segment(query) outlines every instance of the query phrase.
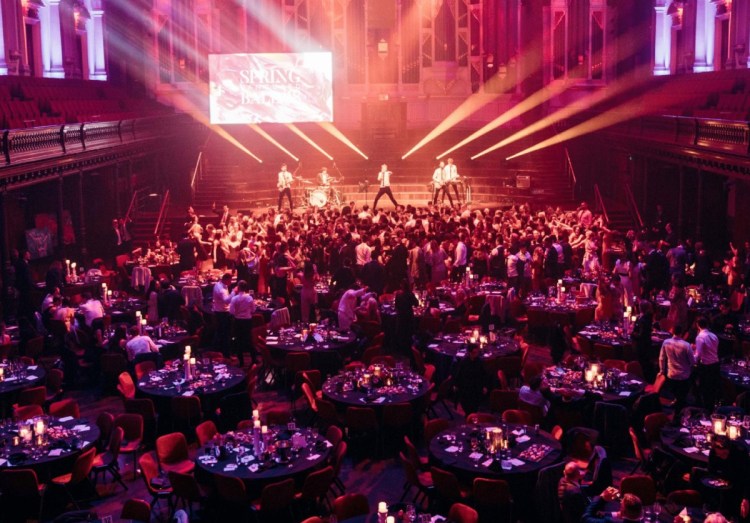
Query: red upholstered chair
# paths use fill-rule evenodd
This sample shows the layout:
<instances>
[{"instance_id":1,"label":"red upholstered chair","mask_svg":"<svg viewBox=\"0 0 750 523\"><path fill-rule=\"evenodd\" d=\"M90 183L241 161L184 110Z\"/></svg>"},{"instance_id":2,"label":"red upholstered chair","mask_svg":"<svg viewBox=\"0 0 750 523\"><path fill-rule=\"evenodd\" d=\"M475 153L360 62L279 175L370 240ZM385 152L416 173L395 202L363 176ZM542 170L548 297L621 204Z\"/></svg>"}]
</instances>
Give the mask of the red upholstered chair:
<instances>
[{"instance_id":1,"label":"red upholstered chair","mask_svg":"<svg viewBox=\"0 0 750 523\"><path fill-rule=\"evenodd\" d=\"M3 516L8 517L10 521L16 518L23 522L28 518L41 521L42 517L43 500L46 489L45 485L39 483L36 472L31 469L5 469L0 472L0 490L3 494L2 501Z\"/></svg>"},{"instance_id":2,"label":"red upholstered chair","mask_svg":"<svg viewBox=\"0 0 750 523\"><path fill-rule=\"evenodd\" d=\"M207 420L197 426L195 430L198 443L201 446L206 445L218 432L217 428L213 421Z\"/></svg>"},{"instance_id":3,"label":"red upholstered chair","mask_svg":"<svg viewBox=\"0 0 750 523\"><path fill-rule=\"evenodd\" d=\"M620 490L623 494L631 493L637 496L641 501L643 505L652 505L656 500L657 491L655 482L650 476L644 475L633 475L622 478Z\"/></svg>"},{"instance_id":4,"label":"red upholstered chair","mask_svg":"<svg viewBox=\"0 0 750 523\"><path fill-rule=\"evenodd\" d=\"M52 478L51 483L58 486L63 487L69 498L78 509L80 509L78 501L73 495L73 489L85 481L88 481L88 477L91 472L96 452L95 448L91 447L76 458L70 473L65 474Z\"/></svg>"},{"instance_id":5,"label":"red upholstered chair","mask_svg":"<svg viewBox=\"0 0 750 523\"><path fill-rule=\"evenodd\" d=\"M49 415L59 418L70 417L77 419L80 418L80 409L77 401L73 399L67 399L56 402L53 402L49 407Z\"/></svg>"},{"instance_id":6,"label":"red upholstered chair","mask_svg":"<svg viewBox=\"0 0 750 523\"><path fill-rule=\"evenodd\" d=\"M430 472L435 491L435 495L439 497L441 502L446 504L464 501L469 498L470 492L461 486L455 474L437 467L431 467Z\"/></svg>"},{"instance_id":7,"label":"red upholstered chair","mask_svg":"<svg viewBox=\"0 0 750 523\"><path fill-rule=\"evenodd\" d=\"M459 523L478 523L479 519L479 516L477 511L467 505L460 503L454 503L451 507L448 513L448 521Z\"/></svg>"},{"instance_id":8,"label":"red upholstered chair","mask_svg":"<svg viewBox=\"0 0 750 523\"><path fill-rule=\"evenodd\" d=\"M333 513L339 521L342 521L359 516L365 516L369 514L370 509L368 500L365 495L356 493L351 493L340 496L333 501Z\"/></svg>"},{"instance_id":9,"label":"red upholstered chair","mask_svg":"<svg viewBox=\"0 0 750 523\"><path fill-rule=\"evenodd\" d=\"M510 409L503 412L502 417L502 421L505 423L512 423L519 424L528 425L532 424L532 417L527 411L515 409Z\"/></svg>"},{"instance_id":10,"label":"red upholstered chair","mask_svg":"<svg viewBox=\"0 0 750 523\"><path fill-rule=\"evenodd\" d=\"M167 472L173 471L185 474L193 471L195 464L193 460L189 457L187 441L183 433L175 432L157 438L156 443L156 451L160 469Z\"/></svg>"},{"instance_id":11,"label":"red upholstered chair","mask_svg":"<svg viewBox=\"0 0 750 523\"><path fill-rule=\"evenodd\" d=\"M147 501L135 498L132 498L125 501L120 514L120 520L129 520L136 521L140 523L149 523L151 519L151 506Z\"/></svg>"},{"instance_id":12,"label":"red upholstered chair","mask_svg":"<svg viewBox=\"0 0 750 523\"><path fill-rule=\"evenodd\" d=\"M481 412L476 412L470 414L466 416L466 424L471 424L498 423L498 418L494 414Z\"/></svg>"},{"instance_id":13,"label":"red upholstered chair","mask_svg":"<svg viewBox=\"0 0 750 523\"><path fill-rule=\"evenodd\" d=\"M112 429L107 449L103 452L96 455L92 465L92 474L94 477L94 485L97 481L100 474L104 476L108 471L116 481L121 484L126 491L128 488L123 481L119 470L118 460L120 452L121 444L124 434L122 427L117 427Z\"/></svg>"},{"instance_id":14,"label":"red upholstered chair","mask_svg":"<svg viewBox=\"0 0 750 523\"><path fill-rule=\"evenodd\" d=\"M114 421L114 426L122 428L124 432L124 439L122 440L120 450L121 454L133 454L133 471L135 476L137 471L136 466L137 455L143 439L143 419L141 415L125 413L117 416Z\"/></svg>"},{"instance_id":15,"label":"red upholstered chair","mask_svg":"<svg viewBox=\"0 0 750 523\"><path fill-rule=\"evenodd\" d=\"M19 406L13 408L13 416L20 421L24 421L36 417L44 415L44 412L41 406L36 404L32 405Z\"/></svg>"}]
</instances>

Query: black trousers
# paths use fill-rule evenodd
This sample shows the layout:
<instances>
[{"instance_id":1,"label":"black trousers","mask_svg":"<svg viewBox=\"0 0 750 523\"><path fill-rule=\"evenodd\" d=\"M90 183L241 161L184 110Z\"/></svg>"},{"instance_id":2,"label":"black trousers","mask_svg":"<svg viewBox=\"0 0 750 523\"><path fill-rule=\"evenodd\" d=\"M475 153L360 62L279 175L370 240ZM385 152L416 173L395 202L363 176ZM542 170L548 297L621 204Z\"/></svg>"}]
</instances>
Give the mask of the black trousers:
<instances>
[{"instance_id":1,"label":"black trousers","mask_svg":"<svg viewBox=\"0 0 750 523\"><path fill-rule=\"evenodd\" d=\"M373 209L375 209L379 200L383 195L387 195L390 199L394 206L398 205L392 193L390 186L386 186L384 187L380 187L378 192L374 200Z\"/></svg>"},{"instance_id":2,"label":"black trousers","mask_svg":"<svg viewBox=\"0 0 750 523\"><path fill-rule=\"evenodd\" d=\"M230 358L231 320L231 316L229 312L214 312L216 324L215 322L214 348L220 350L225 357Z\"/></svg>"},{"instance_id":3,"label":"black trousers","mask_svg":"<svg viewBox=\"0 0 750 523\"><path fill-rule=\"evenodd\" d=\"M704 408L713 410L717 398L720 390L721 382L721 378L720 363L718 363L708 365L698 364L696 368L696 373L697 383L696 390L702 405Z\"/></svg>"},{"instance_id":4,"label":"black trousers","mask_svg":"<svg viewBox=\"0 0 750 523\"><path fill-rule=\"evenodd\" d=\"M252 342L251 330L252 328L252 319L246 319L234 318L233 323L234 351L237 354L240 366L244 366L244 353L246 349L250 351L253 363L257 360L257 355L256 350Z\"/></svg>"},{"instance_id":5,"label":"black trousers","mask_svg":"<svg viewBox=\"0 0 750 523\"><path fill-rule=\"evenodd\" d=\"M676 401L674 407L674 411L676 415L676 419L683 407L685 408L687 396L691 386L691 379L679 380L668 378L666 380L666 384L673 394Z\"/></svg>"},{"instance_id":6,"label":"black trousers","mask_svg":"<svg viewBox=\"0 0 750 523\"><path fill-rule=\"evenodd\" d=\"M450 202L451 208L454 204L451 196L447 186L443 186L435 191L435 195L433 201L433 205L437 203L437 202L440 197L441 192L442 194L442 199L441 204L444 202L446 194Z\"/></svg>"},{"instance_id":7,"label":"black trousers","mask_svg":"<svg viewBox=\"0 0 750 523\"><path fill-rule=\"evenodd\" d=\"M452 187L457 200L460 204L461 198L459 194L458 187L458 183L454 182L450 182L447 187L448 190Z\"/></svg>"},{"instance_id":8,"label":"black trousers","mask_svg":"<svg viewBox=\"0 0 750 523\"><path fill-rule=\"evenodd\" d=\"M293 207L291 189L289 188L284 188L286 189L282 189L279 193L278 202L278 210L281 210L283 197L286 196L288 199L290 209L293 209Z\"/></svg>"}]
</instances>

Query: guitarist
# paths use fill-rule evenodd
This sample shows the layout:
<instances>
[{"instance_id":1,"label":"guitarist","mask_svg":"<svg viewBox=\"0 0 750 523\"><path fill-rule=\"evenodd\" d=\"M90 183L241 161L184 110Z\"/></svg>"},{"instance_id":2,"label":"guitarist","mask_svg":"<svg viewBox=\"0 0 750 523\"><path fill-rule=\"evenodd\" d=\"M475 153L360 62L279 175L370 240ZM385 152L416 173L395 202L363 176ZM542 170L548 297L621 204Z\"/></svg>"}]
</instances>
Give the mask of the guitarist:
<instances>
[{"instance_id":1,"label":"guitarist","mask_svg":"<svg viewBox=\"0 0 750 523\"><path fill-rule=\"evenodd\" d=\"M443 193L442 201L444 201L446 195L447 195L452 208L453 204L453 200L448 190L449 186L449 181L446 177L445 166L443 160L435 170L432 177L434 188L433 205L435 205L441 192Z\"/></svg>"},{"instance_id":2,"label":"guitarist","mask_svg":"<svg viewBox=\"0 0 750 523\"><path fill-rule=\"evenodd\" d=\"M291 190L291 186L293 181L293 176L291 172L287 171L287 165L282 163L281 170L278 174L277 187L279 191L278 204L278 210L281 211L283 198L285 195L288 199L290 209L293 209Z\"/></svg>"}]
</instances>

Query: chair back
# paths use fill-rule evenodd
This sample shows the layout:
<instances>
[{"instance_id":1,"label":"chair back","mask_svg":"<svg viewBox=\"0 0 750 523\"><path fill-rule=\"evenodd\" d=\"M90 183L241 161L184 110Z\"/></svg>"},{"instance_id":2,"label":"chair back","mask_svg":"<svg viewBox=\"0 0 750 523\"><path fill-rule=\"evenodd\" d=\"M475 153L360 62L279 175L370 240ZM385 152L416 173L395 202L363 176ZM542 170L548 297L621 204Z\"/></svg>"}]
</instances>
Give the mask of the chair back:
<instances>
[{"instance_id":1,"label":"chair back","mask_svg":"<svg viewBox=\"0 0 750 523\"><path fill-rule=\"evenodd\" d=\"M612 369L616 369L622 372L626 372L627 362L623 360L619 359L608 359L603 361L603 365L608 368Z\"/></svg>"},{"instance_id":2,"label":"chair back","mask_svg":"<svg viewBox=\"0 0 750 523\"><path fill-rule=\"evenodd\" d=\"M407 402L392 404L383 406L382 417L382 422L384 427L404 427L410 425L413 421L413 409L411 404Z\"/></svg>"},{"instance_id":3,"label":"chair back","mask_svg":"<svg viewBox=\"0 0 750 523\"><path fill-rule=\"evenodd\" d=\"M504 411L502 415L502 421L505 423L512 423L517 424L528 425L532 424L532 416L527 411L516 409L509 409Z\"/></svg>"},{"instance_id":4,"label":"chair back","mask_svg":"<svg viewBox=\"0 0 750 523\"><path fill-rule=\"evenodd\" d=\"M135 394L136 390L135 385L131 376L128 372L122 372L118 377L118 383L117 388L124 398L129 399L135 398Z\"/></svg>"},{"instance_id":5,"label":"chair back","mask_svg":"<svg viewBox=\"0 0 750 523\"><path fill-rule=\"evenodd\" d=\"M291 324L289 309L287 307L283 307L272 312L271 316L270 327L271 330L278 330L279 328L287 326Z\"/></svg>"},{"instance_id":6,"label":"chair back","mask_svg":"<svg viewBox=\"0 0 750 523\"><path fill-rule=\"evenodd\" d=\"M315 500L322 499L327 493L335 477L335 472L332 466L327 466L327 467L307 475L303 484L300 495L301 499Z\"/></svg>"},{"instance_id":7,"label":"chair back","mask_svg":"<svg viewBox=\"0 0 750 523\"><path fill-rule=\"evenodd\" d=\"M117 416L114 421L114 426L123 428L124 434L125 441L131 442L140 441L143 437L143 417L139 414L124 413Z\"/></svg>"},{"instance_id":8,"label":"chair back","mask_svg":"<svg viewBox=\"0 0 750 523\"><path fill-rule=\"evenodd\" d=\"M284 359L286 368L292 376L296 375L299 372L307 370L311 368L311 357L309 353L305 352L290 352L286 354Z\"/></svg>"},{"instance_id":9,"label":"chair back","mask_svg":"<svg viewBox=\"0 0 750 523\"><path fill-rule=\"evenodd\" d=\"M653 446L661 441L661 429L669 423L669 418L664 412L655 412L657 413L648 414L644 419L644 431L646 442L649 446Z\"/></svg>"},{"instance_id":10,"label":"chair back","mask_svg":"<svg viewBox=\"0 0 750 523\"><path fill-rule=\"evenodd\" d=\"M114 427L114 417L111 413L107 412L101 412L97 417L96 424L100 432L100 437L99 442L100 448L108 442Z\"/></svg>"},{"instance_id":11,"label":"chair back","mask_svg":"<svg viewBox=\"0 0 750 523\"><path fill-rule=\"evenodd\" d=\"M34 405L27 405L14 408L13 414L14 418L16 418L20 421L24 421L36 417L41 416L45 413L40 405L32 404Z\"/></svg>"},{"instance_id":12,"label":"chair back","mask_svg":"<svg viewBox=\"0 0 750 523\"><path fill-rule=\"evenodd\" d=\"M345 424L350 430L357 431L362 431L377 430L378 426L377 418L374 409L367 407L347 407L345 415Z\"/></svg>"},{"instance_id":13,"label":"chair back","mask_svg":"<svg viewBox=\"0 0 750 523\"><path fill-rule=\"evenodd\" d=\"M96 449L92 447L78 456L72 467L70 478L68 485L76 485L87 478L91 471L96 453Z\"/></svg>"},{"instance_id":14,"label":"chair back","mask_svg":"<svg viewBox=\"0 0 750 523\"><path fill-rule=\"evenodd\" d=\"M369 514L370 509L368 500L365 495L357 493L349 493L338 497L333 502L333 513L336 517L338 521L342 521L359 516L365 516Z\"/></svg>"},{"instance_id":15,"label":"chair back","mask_svg":"<svg viewBox=\"0 0 750 523\"><path fill-rule=\"evenodd\" d=\"M670 492L667 496L667 505L674 505L680 507L689 507L700 508L703 504L702 496L698 491L690 489L683 490L677 490Z\"/></svg>"},{"instance_id":16,"label":"chair back","mask_svg":"<svg viewBox=\"0 0 750 523\"><path fill-rule=\"evenodd\" d=\"M156 443L156 450L159 463L168 464L175 463L189 459L187 441L183 433L175 432L157 438Z\"/></svg>"},{"instance_id":17,"label":"chair back","mask_svg":"<svg viewBox=\"0 0 750 523\"><path fill-rule=\"evenodd\" d=\"M137 381L140 380L144 377L149 373L156 370L156 365L155 361L151 360L144 360L136 363L134 368Z\"/></svg>"},{"instance_id":18,"label":"chair back","mask_svg":"<svg viewBox=\"0 0 750 523\"><path fill-rule=\"evenodd\" d=\"M47 391L45 386L40 386L38 387L34 387L22 390L18 396L18 406L37 405L42 406L45 404Z\"/></svg>"},{"instance_id":19,"label":"chair back","mask_svg":"<svg viewBox=\"0 0 750 523\"><path fill-rule=\"evenodd\" d=\"M423 433L424 443L429 446L430 443L435 436L453 426L453 422L447 419L437 418L426 422L423 429Z\"/></svg>"},{"instance_id":20,"label":"chair back","mask_svg":"<svg viewBox=\"0 0 750 523\"><path fill-rule=\"evenodd\" d=\"M628 361L625 366L625 372L642 380L644 379L644 375L642 366L639 361L634 360L632 361Z\"/></svg>"},{"instance_id":21,"label":"chair back","mask_svg":"<svg viewBox=\"0 0 750 523\"><path fill-rule=\"evenodd\" d=\"M261 492L261 502L260 506L261 512L270 513L279 512L288 508L295 496L295 486L293 478L290 478L283 481L266 485Z\"/></svg>"},{"instance_id":22,"label":"chair back","mask_svg":"<svg viewBox=\"0 0 750 523\"><path fill-rule=\"evenodd\" d=\"M144 453L138 460L139 467L145 484L149 493L154 497L162 495L165 496L171 496L172 489L171 486L166 486L162 488L156 486L152 481L159 476L159 467L157 462L152 453Z\"/></svg>"},{"instance_id":23,"label":"chair back","mask_svg":"<svg viewBox=\"0 0 750 523\"><path fill-rule=\"evenodd\" d=\"M474 502L480 505L505 505L511 503L511 496L509 484L506 480L498 479L475 478L473 482L472 497Z\"/></svg>"},{"instance_id":24,"label":"chair back","mask_svg":"<svg viewBox=\"0 0 750 523\"><path fill-rule=\"evenodd\" d=\"M49 405L49 415L60 418L69 416L76 419L80 418L80 409L77 401L73 399L67 399L55 402L54 402Z\"/></svg>"},{"instance_id":25,"label":"chair back","mask_svg":"<svg viewBox=\"0 0 750 523\"><path fill-rule=\"evenodd\" d=\"M124 430L120 427L116 427L112 429L107 449L111 456L113 461L116 462L118 457L120 453L120 449L122 441L124 436Z\"/></svg>"},{"instance_id":26,"label":"chair back","mask_svg":"<svg viewBox=\"0 0 750 523\"><path fill-rule=\"evenodd\" d=\"M213 421L207 420L198 425L195 429L197 441L200 446L204 446L213 439L213 438L218 432L217 428Z\"/></svg>"},{"instance_id":27,"label":"chair back","mask_svg":"<svg viewBox=\"0 0 750 523\"><path fill-rule=\"evenodd\" d=\"M452 502L461 498L461 491L459 482L455 474L437 467L431 467L430 471L432 478L434 487L438 495L447 502Z\"/></svg>"},{"instance_id":28,"label":"chair back","mask_svg":"<svg viewBox=\"0 0 750 523\"><path fill-rule=\"evenodd\" d=\"M337 425L332 425L328 427L325 435L326 439L332 444L334 449L337 448L343 439L343 431Z\"/></svg>"},{"instance_id":29,"label":"chair back","mask_svg":"<svg viewBox=\"0 0 750 523\"><path fill-rule=\"evenodd\" d=\"M201 498L201 491L197 481L192 474L182 473L174 471L169 471L168 474L169 482L173 491L173 495L179 499L190 501L199 501Z\"/></svg>"},{"instance_id":30,"label":"chair back","mask_svg":"<svg viewBox=\"0 0 750 523\"><path fill-rule=\"evenodd\" d=\"M498 421L497 417L494 414L481 412L475 412L466 416L466 424L488 424L497 423Z\"/></svg>"},{"instance_id":31,"label":"chair back","mask_svg":"<svg viewBox=\"0 0 750 523\"><path fill-rule=\"evenodd\" d=\"M309 383L303 382L301 386L304 395L308 404L308 405L312 412L317 413L318 408L316 398L313 392Z\"/></svg>"},{"instance_id":32,"label":"chair back","mask_svg":"<svg viewBox=\"0 0 750 523\"><path fill-rule=\"evenodd\" d=\"M200 398L197 396L176 396L171 398L171 413L174 419L187 421L189 423L200 418L202 414L202 410Z\"/></svg>"},{"instance_id":33,"label":"chair back","mask_svg":"<svg viewBox=\"0 0 750 523\"><path fill-rule=\"evenodd\" d=\"M292 414L290 410L282 408L273 408L275 409L270 409L265 412L266 424L269 426L278 425L282 426L286 426L292 418Z\"/></svg>"},{"instance_id":34,"label":"chair back","mask_svg":"<svg viewBox=\"0 0 750 523\"><path fill-rule=\"evenodd\" d=\"M135 498L129 498L123 505L119 519L136 521L140 523L149 523L151 519L151 506L147 501Z\"/></svg>"},{"instance_id":35,"label":"chair back","mask_svg":"<svg viewBox=\"0 0 750 523\"><path fill-rule=\"evenodd\" d=\"M511 409L518 409L518 403L519 391L516 390L495 389L491 391L489 398L489 406L491 411L501 414L506 410Z\"/></svg>"},{"instance_id":36,"label":"chair back","mask_svg":"<svg viewBox=\"0 0 750 523\"><path fill-rule=\"evenodd\" d=\"M650 476L644 475L633 475L622 478L620 490L623 494L631 493L637 496L641 501L643 505L652 505L656 500L656 485L654 481Z\"/></svg>"}]
</instances>

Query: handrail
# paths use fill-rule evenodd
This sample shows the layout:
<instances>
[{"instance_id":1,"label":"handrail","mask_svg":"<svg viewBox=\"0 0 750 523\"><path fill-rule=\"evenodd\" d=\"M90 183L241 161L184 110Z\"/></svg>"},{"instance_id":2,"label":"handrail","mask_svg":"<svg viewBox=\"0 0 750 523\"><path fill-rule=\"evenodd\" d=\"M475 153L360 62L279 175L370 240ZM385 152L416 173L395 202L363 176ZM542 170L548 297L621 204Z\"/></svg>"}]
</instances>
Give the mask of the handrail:
<instances>
[{"instance_id":1,"label":"handrail","mask_svg":"<svg viewBox=\"0 0 750 523\"><path fill-rule=\"evenodd\" d=\"M132 221L132 216L136 210L136 206L139 194L143 189L136 189L133 193L131 200L124 218L126 222Z\"/></svg>"},{"instance_id":2,"label":"handrail","mask_svg":"<svg viewBox=\"0 0 750 523\"><path fill-rule=\"evenodd\" d=\"M166 218L166 210L168 206L170 196L170 192L168 189L165 193L163 200L157 220L154 231L154 235L157 239L160 234L163 227L164 222Z\"/></svg>"},{"instance_id":3,"label":"handrail","mask_svg":"<svg viewBox=\"0 0 750 523\"><path fill-rule=\"evenodd\" d=\"M571 188L572 196L575 196L576 187L577 183L577 180L569 151L566 146L564 149L566 160L566 169L568 177L571 181Z\"/></svg>"},{"instance_id":4,"label":"handrail","mask_svg":"<svg viewBox=\"0 0 750 523\"><path fill-rule=\"evenodd\" d=\"M191 198L194 197L195 191L195 186L198 175L202 178L203 170L202 166L203 164L202 159L203 151L200 151L197 158L196 164L193 171L190 182Z\"/></svg>"},{"instance_id":5,"label":"handrail","mask_svg":"<svg viewBox=\"0 0 750 523\"><path fill-rule=\"evenodd\" d=\"M624 183L625 191L628 204L630 208L636 219L639 229L643 229L644 224L639 210L634 197L629 183Z\"/></svg>"},{"instance_id":6,"label":"handrail","mask_svg":"<svg viewBox=\"0 0 750 523\"><path fill-rule=\"evenodd\" d=\"M602 195L599 188L598 184L594 184L595 204L595 210L602 213L605 223L609 225L609 220L608 216Z\"/></svg>"}]
</instances>

